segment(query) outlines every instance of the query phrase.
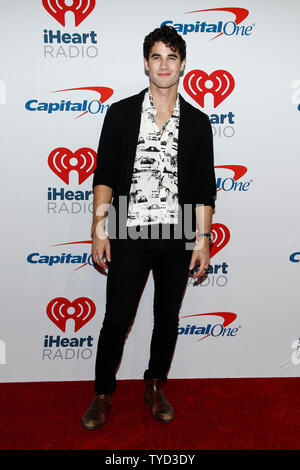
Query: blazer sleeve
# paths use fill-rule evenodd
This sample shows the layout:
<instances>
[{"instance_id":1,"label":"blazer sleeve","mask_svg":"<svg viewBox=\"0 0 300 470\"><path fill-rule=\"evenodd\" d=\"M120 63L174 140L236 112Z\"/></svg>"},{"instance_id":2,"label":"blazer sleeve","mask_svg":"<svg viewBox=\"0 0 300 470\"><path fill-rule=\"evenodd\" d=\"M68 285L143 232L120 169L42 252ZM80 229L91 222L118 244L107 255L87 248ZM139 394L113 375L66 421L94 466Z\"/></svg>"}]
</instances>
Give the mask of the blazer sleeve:
<instances>
[{"instance_id":1,"label":"blazer sleeve","mask_svg":"<svg viewBox=\"0 0 300 470\"><path fill-rule=\"evenodd\" d=\"M196 153L195 171L193 175L194 200L196 205L209 205L213 208L215 207L216 185L214 166L213 138L211 125L207 114L202 117L200 125L200 133L199 147Z\"/></svg>"},{"instance_id":2,"label":"blazer sleeve","mask_svg":"<svg viewBox=\"0 0 300 470\"><path fill-rule=\"evenodd\" d=\"M106 185L110 187L114 190L115 186L117 171L116 172L119 156L119 150L118 128L116 122L116 115L115 104L112 104L108 110L105 117L102 128L99 143L97 155L97 165L94 171L93 188L97 185Z\"/></svg>"}]
</instances>

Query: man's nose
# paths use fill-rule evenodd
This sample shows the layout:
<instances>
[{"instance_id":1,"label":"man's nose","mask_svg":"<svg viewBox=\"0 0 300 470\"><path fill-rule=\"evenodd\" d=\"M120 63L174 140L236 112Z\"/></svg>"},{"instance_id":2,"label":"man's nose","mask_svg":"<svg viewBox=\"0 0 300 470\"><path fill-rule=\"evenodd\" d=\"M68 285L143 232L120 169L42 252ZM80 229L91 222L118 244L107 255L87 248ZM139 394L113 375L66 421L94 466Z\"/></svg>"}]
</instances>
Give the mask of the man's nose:
<instances>
[{"instance_id":1,"label":"man's nose","mask_svg":"<svg viewBox=\"0 0 300 470\"><path fill-rule=\"evenodd\" d=\"M161 60L161 64L160 64L162 69L164 69L168 67L168 62L167 58L164 59L163 57Z\"/></svg>"}]
</instances>

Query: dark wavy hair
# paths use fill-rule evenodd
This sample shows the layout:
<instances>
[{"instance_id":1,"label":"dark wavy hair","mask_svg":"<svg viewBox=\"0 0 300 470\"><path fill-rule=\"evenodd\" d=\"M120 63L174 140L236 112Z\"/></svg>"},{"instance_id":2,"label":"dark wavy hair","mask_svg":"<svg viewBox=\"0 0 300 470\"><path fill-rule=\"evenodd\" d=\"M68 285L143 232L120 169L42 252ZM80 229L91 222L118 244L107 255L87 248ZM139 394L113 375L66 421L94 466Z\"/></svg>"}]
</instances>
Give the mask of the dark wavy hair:
<instances>
[{"instance_id":1,"label":"dark wavy hair","mask_svg":"<svg viewBox=\"0 0 300 470\"><path fill-rule=\"evenodd\" d=\"M155 43L160 41L164 43L166 46L171 48L174 52L178 52L180 54L181 62L186 58L186 44L182 37L178 34L176 30L171 26L164 25L163 27L157 28L145 37L143 47L143 52L144 56L148 61L151 49Z\"/></svg>"}]
</instances>

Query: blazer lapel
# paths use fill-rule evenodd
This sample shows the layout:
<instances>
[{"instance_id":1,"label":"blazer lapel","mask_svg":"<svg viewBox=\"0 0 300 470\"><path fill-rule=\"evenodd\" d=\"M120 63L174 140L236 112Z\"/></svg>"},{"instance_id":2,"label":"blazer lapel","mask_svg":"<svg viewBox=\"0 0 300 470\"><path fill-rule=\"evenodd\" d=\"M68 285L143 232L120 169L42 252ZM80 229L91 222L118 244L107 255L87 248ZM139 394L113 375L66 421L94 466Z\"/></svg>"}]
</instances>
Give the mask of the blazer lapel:
<instances>
[{"instance_id":1,"label":"blazer lapel","mask_svg":"<svg viewBox=\"0 0 300 470\"><path fill-rule=\"evenodd\" d=\"M128 192L129 192L131 184L136 152L137 143L139 134L140 126L142 105L144 97L144 95L147 90L147 88L134 97L132 105L128 107L128 112L125 118L127 121L127 131L128 153L128 173L127 177L128 187Z\"/></svg>"},{"instance_id":2,"label":"blazer lapel","mask_svg":"<svg viewBox=\"0 0 300 470\"><path fill-rule=\"evenodd\" d=\"M180 100L180 114L179 125L178 146L177 157L178 179L178 189L179 203L183 202L181 200L183 193L183 188L185 187L186 175L185 169L186 163L184 160L184 156L186 152L185 145L186 139L188 138L189 130L188 113L185 100L179 94Z\"/></svg>"}]
</instances>

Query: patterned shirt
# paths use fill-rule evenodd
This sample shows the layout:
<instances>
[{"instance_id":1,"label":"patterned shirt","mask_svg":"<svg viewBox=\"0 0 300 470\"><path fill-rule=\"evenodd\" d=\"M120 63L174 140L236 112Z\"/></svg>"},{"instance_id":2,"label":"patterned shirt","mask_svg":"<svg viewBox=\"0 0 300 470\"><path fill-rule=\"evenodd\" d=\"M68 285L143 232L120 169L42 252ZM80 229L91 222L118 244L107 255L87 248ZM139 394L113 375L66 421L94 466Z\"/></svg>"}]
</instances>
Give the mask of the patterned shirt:
<instances>
[{"instance_id":1,"label":"patterned shirt","mask_svg":"<svg viewBox=\"0 0 300 470\"><path fill-rule=\"evenodd\" d=\"M178 191L177 168L177 158L179 119L180 112L178 95L171 117L164 125L161 132L155 121L156 111L150 89L145 94L142 109L141 121L130 192L128 211L127 226L146 225L163 223L164 224L174 224L178 223Z\"/></svg>"}]
</instances>

